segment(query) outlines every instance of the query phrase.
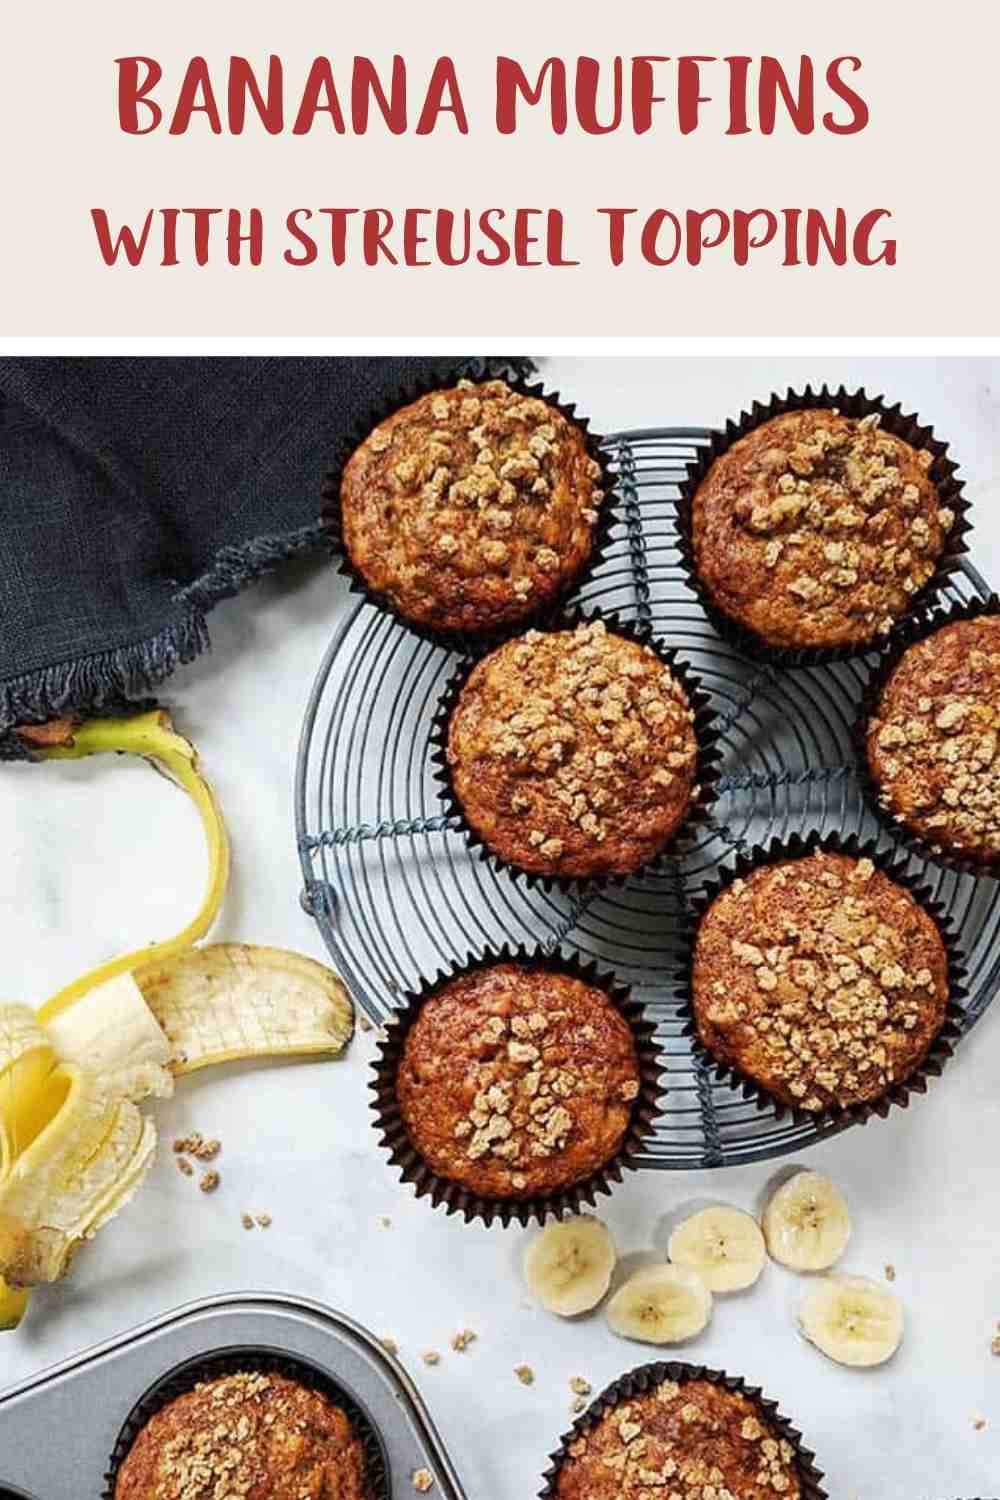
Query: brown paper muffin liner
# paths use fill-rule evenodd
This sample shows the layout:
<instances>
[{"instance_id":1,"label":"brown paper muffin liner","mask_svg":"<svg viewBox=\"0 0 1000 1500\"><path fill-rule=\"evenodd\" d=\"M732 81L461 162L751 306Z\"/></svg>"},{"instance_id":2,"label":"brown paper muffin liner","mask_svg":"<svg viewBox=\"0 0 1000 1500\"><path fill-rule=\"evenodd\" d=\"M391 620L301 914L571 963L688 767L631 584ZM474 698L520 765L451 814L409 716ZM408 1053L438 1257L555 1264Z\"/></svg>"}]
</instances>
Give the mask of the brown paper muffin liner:
<instances>
[{"instance_id":1,"label":"brown paper muffin liner","mask_svg":"<svg viewBox=\"0 0 1000 1500\"><path fill-rule=\"evenodd\" d=\"M868 760L867 739L869 722L876 713L884 690L907 650L950 624L1000 614L1000 596L994 594L987 600L980 599L939 609L918 619L907 621L898 633L889 651L869 666L858 714L852 729L852 737L858 780L867 806L897 844L915 856L956 872L1000 880L1000 858L993 862L976 860L973 856L933 845L896 818L881 802L881 788L873 774Z\"/></svg>"},{"instance_id":2,"label":"brown paper muffin liner","mask_svg":"<svg viewBox=\"0 0 1000 1500\"><path fill-rule=\"evenodd\" d=\"M369 1500L391 1500L389 1470L382 1439L370 1418L352 1396L310 1361L268 1348L233 1346L185 1361L169 1370L142 1395L125 1419L108 1463L101 1500L113 1500L119 1471L140 1432L155 1414L175 1399L191 1390L199 1383L246 1371L283 1376L324 1395L345 1412L364 1449Z\"/></svg>"},{"instance_id":3,"label":"brown paper muffin liner","mask_svg":"<svg viewBox=\"0 0 1000 1500\"><path fill-rule=\"evenodd\" d=\"M717 1078L756 1103L758 1110L772 1109L778 1119L789 1117L797 1124L809 1122L821 1129L866 1123L874 1115L885 1118L893 1105L906 1109L913 1094L925 1094L931 1078L939 1077L965 1027L965 966L954 930L944 910L918 876L908 873L908 861L879 851L874 841L862 841L855 834L843 839L838 833L823 835L815 831L805 837L794 832L786 840L774 839L765 847L759 845L737 856L734 868L720 872L693 901L690 925L684 941L681 962L682 1035L690 1039L692 1052ZM906 890L934 921L946 950L949 996L942 1024L923 1061L904 1079L896 1082L876 1099L846 1106L832 1106L820 1111L808 1111L776 1098L753 1080L715 1057L699 1037L693 995L693 968L696 940L701 921L716 898L738 878L744 878L756 869L813 854L817 851L870 859L876 868Z\"/></svg>"},{"instance_id":4,"label":"brown paper muffin liner","mask_svg":"<svg viewBox=\"0 0 1000 1500\"><path fill-rule=\"evenodd\" d=\"M494 360L456 365L455 370L403 386L395 397L372 408L366 421L338 443L322 487L321 520L339 571L349 579L351 592L364 594L371 602L401 622L412 633L446 649L462 653L489 648L519 634L560 610L570 596L590 579L607 554L615 521L615 477L601 438L589 430L589 418L578 415L575 404L563 401L558 392L547 392L541 383L533 382L510 361ZM499 378L519 394L544 400L584 434L588 455L600 465L603 495L598 507L598 519L593 528L590 555L579 571L567 581L557 595L522 618L507 625L478 632L442 631L407 618L386 595L373 589L352 561L344 536L341 490L343 471L352 454L377 426L397 411L433 391L453 388L463 378L481 382Z\"/></svg>"},{"instance_id":5,"label":"brown paper muffin liner","mask_svg":"<svg viewBox=\"0 0 1000 1500\"><path fill-rule=\"evenodd\" d=\"M529 888L558 889L566 893L595 893L599 890L622 885L634 877L661 868L665 858L686 852L718 795L717 787L721 774L722 749L708 693L702 687L702 681L672 647L664 646L649 626L625 621L616 613L575 608L531 628L552 632L569 630L601 619L609 630L640 645L652 647L683 688L694 713L694 730L698 748L696 792L678 829L664 849L628 873L582 877L567 877L527 871L502 857L489 847L469 823L456 793L447 754L450 719L470 674L487 651L479 651L459 664L444 691L431 727L431 756L435 779L439 783L445 814L460 824L468 846L478 859L519 877Z\"/></svg>"},{"instance_id":6,"label":"brown paper muffin liner","mask_svg":"<svg viewBox=\"0 0 1000 1500\"><path fill-rule=\"evenodd\" d=\"M710 443L689 466L686 479L681 483L677 507L679 558L686 585L696 594L716 632L744 656L764 664L792 668L851 659L881 650L899 626L933 604L968 549L965 538L971 530L969 503L963 496L964 482L956 477L959 466L948 457L948 444L935 438L932 427L922 425L917 414L903 414L900 402L890 407L881 397L871 397L862 389L849 393L844 386L833 392L825 385L816 392L809 386L800 394L789 389L784 398L774 393L766 404L754 401L750 412L742 412L738 420L728 420L724 431L713 431ZM716 460L750 432L785 413L819 408L835 409L857 420L878 412L883 429L918 449L930 451L935 457L928 474L936 481L942 503L954 511L955 519L933 575L911 601L909 609L898 618L888 636L877 636L868 642L833 648L783 648L771 646L720 608L699 576L695 559L693 532L693 503L696 492Z\"/></svg>"},{"instance_id":7,"label":"brown paper muffin liner","mask_svg":"<svg viewBox=\"0 0 1000 1500\"><path fill-rule=\"evenodd\" d=\"M654 1038L655 1027L627 987L618 983L612 973L599 971L596 962L585 962L575 953L550 952L540 948L507 946L490 948L450 966L403 997L403 1005L386 1024L374 1068L372 1108L382 1147L388 1150L391 1163L400 1169L401 1180L414 1185L417 1197L429 1197L434 1207L443 1206L448 1214L461 1213L466 1223L479 1219L489 1228L496 1220L506 1229L514 1220L521 1225L580 1213L586 1207L595 1207L597 1195L609 1195L625 1170L637 1169L635 1155L654 1133L653 1122L659 1110L663 1061ZM504 962L516 962L572 976L603 990L631 1028L640 1071L640 1090L633 1104L628 1130L618 1152L596 1172L580 1182L550 1194L528 1198L487 1198L475 1194L458 1182L440 1176L426 1162L411 1141L398 1104L396 1082L406 1038L424 1003L454 978Z\"/></svg>"},{"instance_id":8,"label":"brown paper muffin liner","mask_svg":"<svg viewBox=\"0 0 1000 1500\"><path fill-rule=\"evenodd\" d=\"M804 1446L801 1434L780 1411L776 1402L765 1397L760 1388L749 1386L742 1378L730 1376L724 1372L685 1362L657 1361L636 1368L613 1382L600 1394L562 1437L559 1448L550 1455L550 1465L543 1475L543 1486L539 1493L539 1500L549 1500L556 1495L559 1475L571 1444L587 1434L611 1410L650 1391L667 1380L682 1384L692 1381L705 1381L744 1397L753 1403L769 1426L794 1449L802 1500L829 1500L821 1484L823 1476L814 1464L815 1455Z\"/></svg>"}]
</instances>

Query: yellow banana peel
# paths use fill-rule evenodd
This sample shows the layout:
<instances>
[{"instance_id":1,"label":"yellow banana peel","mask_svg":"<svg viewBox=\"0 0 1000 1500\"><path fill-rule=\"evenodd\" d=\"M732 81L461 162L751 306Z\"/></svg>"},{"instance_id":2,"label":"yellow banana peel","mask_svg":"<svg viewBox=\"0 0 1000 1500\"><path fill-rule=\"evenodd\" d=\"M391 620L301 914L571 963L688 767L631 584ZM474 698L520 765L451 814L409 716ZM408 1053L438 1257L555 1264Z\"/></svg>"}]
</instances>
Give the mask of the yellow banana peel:
<instances>
[{"instance_id":1,"label":"yellow banana peel","mask_svg":"<svg viewBox=\"0 0 1000 1500\"><path fill-rule=\"evenodd\" d=\"M43 747L38 753L43 759L77 759L98 753L123 752L139 755L156 763L189 794L202 819L209 857L208 879L201 906L192 920L174 937L115 958L80 976L49 999L40 1009L39 1018L44 1024L99 984L155 960L163 961L191 946L206 934L218 914L228 881L229 849L224 823L214 793L199 772L197 754L191 743L173 729L169 716L164 710L153 710L128 719L93 719L71 730L67 741Z\"/></svg>"}]
</instances>

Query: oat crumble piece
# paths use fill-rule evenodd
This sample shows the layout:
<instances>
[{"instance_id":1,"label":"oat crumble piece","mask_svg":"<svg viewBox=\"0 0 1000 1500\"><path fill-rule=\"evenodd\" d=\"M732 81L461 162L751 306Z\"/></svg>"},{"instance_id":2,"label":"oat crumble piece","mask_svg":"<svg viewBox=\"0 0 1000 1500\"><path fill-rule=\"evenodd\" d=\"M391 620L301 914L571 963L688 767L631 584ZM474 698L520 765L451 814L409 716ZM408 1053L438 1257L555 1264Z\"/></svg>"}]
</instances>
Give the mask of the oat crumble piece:
<instances>
[{"instance_id":1,"label":"oat crumble piece","mask_svg":"<svg viewBox=\"0 0 1000 1500\"><path fill-rule=\"evenodd\" d=\"M255 1226L253 1217L248 1213L243 1213L241 1216L241 1223L243 1228L248 1231L253 1230Z\"/></svg>"},{"instance_id":2,"label":"oat crumble piece","mask_svg":"<svg viewBox=\"0 0 1000 1500\"><path fill-rule=\"evenodd\" d=\"M399 1345L390 1337L386 1336L379 1339L379 1344L392 1356L397 1356L399 1352Z\"/></svg>"},{"instance_id":3,"label":"oat crumble piece","mask_svg":"<svg viewBox=\"0 0 1000 1500\"><path fill-rule=\"evenodd\" d=\"M214 1170L210 1170L203 1173L199 1181L199 1189L206 1194L214 1192L219 1187L221 1180L220 1172Z\"/></svg>"},{"instance_id":4,"label":"oat crumble piece","mask_svg":"<svg viewBox=\"0 0 1000 1500\"><path fill-rule=\"evenodd\" d=\"M255 1215L255 1222L258 1227L265 1230L272 1226L272 1216L268 1213L260 1213Z\"/></svg>"},{"instance_id":5,"label":"oat crumble piece","mask_svg":"<svg viewBox=\"0 0 1000 1500\"><path fill-rule=\"evenodd\" d=\"M518 1380L524 1385L529 1386L534 1383L535 1377L533 1369L528 1364L520 1364L514 1367L514 1372Z\"/></svg>"},{"instance_id":6,"label":"oat crumble piece","mask_svg":"<svg viewBox=\"0 0 1000 1500\"><path fill-rule=\"evenodd\" d=\"M890 1263L885 1265L885 1273L886 1279L890 1282L894 1282L896 1278L896 1270L893 1264Z\"/></svg>"},{"instance_id":7,"label":"oat crumble piece","mask_svg":"<svg viewBox=\"0 0 1000 1500\"><path fill-rule=\"evenodd\" d=\"M455 1334L451 1342L451 1348L456 1352L464 1352L468 1349L469 1345L477 1339L478 1335L472 1329L465 1329Z\"/></svg>"},{"instance_id":8,"label":"oat crumble piece","mask_svg":"<svg viewBox=\"0 0 1000 1500\"><path fill-rule=\"evenodd\" d=\"M440 1363L441 1357L437 1351L432 1350L428 1350L423 1353L421 1357L424 1363L429 1366L435 1366Z\"/></svg>"},{"instance_id":9,"label":"oat crumble piece","mask_svg":"<svg viewBox=\"0 0 1000 1500\"><path fill-rule=\"evenodd\" d=\"M194 1169L190 1161L185 1157L176 1157L176 1165L179 1172L183 1175L187 1177L193 1176Z\"/></svg>"},{"instance_id":10,"label":"oat crumble piece","mask_svg":"<svg viewBox=\"0 0 1000 1500\"><path fill-rule=\"evenodd\" d=\"M419 1468L412 1473L412 1483L413 1487L417 1492L424 1493L428 1492L434 1485L434 1478L430 1471L426 1468Z\"/></svg>"}]
</instances>

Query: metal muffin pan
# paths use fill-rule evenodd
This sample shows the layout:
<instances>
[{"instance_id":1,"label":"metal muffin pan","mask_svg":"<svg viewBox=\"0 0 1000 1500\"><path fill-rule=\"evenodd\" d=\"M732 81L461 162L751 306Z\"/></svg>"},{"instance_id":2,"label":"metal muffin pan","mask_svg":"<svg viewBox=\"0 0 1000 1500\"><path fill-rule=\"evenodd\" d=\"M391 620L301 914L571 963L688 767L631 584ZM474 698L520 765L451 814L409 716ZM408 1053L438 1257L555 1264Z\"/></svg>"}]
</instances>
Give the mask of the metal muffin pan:
<instances>
[{"instance_id":1,"label":"metal muffin pan","mask_svg":"<svg viewBox=\"0 0 1000 1500\"><path fill-rule=\"evenodd\" d=\"M407 1374L368 1331L346 1316L315 1302L266 1293L250 1293L232 1297L216 1297L187 1304L92 1348L0 1394L0 1500L100 1500L109 1460L122 1426L137 1401L175 1366L224 1350L253 1348L304 1359L321 1369L366 1414L381 1440L387 1463L389 1493L398 1500L413 1493L412 1472L427 1467L435 1478L433 1494L445 1500L468 1499L422 1399Z\"/></svg>"}]
</instances>

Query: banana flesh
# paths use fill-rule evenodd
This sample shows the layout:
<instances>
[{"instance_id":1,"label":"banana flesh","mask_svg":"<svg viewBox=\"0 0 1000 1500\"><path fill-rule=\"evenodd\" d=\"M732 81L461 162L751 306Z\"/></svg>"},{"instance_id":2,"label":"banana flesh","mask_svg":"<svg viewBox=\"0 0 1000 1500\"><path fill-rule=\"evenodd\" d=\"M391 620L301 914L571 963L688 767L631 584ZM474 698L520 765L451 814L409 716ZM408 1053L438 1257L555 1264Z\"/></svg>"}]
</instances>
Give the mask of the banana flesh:
<instances>
[{"instance_id":1,"label":"banana flesh","mask_svg":"<svg viewBox=\"0 0 1000 1500\"><path fill-rule=\"evenodd\" d=\"M668 1255L671 1263L689 1268L698 1274L712 1292L728 1292L745 1289L754 1284L762 1272L766 1258L764 1238L753 1216L739 1210L721 1205L707 1208L687 1218L673 1232L669 1240Z\"/></svg>"},{"instance_id":2,"label":"banana flesh","mask_svg":"<svg viewBox=\"0 0 1000 1500\"><path fill-rule=\"evenodd\" d=\"M60 1061L75 1064L97 1074L111 1091L138 1103L147 1097L168 1098L173 1094L174 1080L170 1069L173 1057L171 1044L153 1015L133 975L124 972L103 982L57 1015L49 1023L46 1030Z\"/></svg>"},{"instance_id":3,"label":"banana flesh","mask_svg":"<svg viewBox=\"0 0 1000 1500\"><path fill-rule=\"evenodd\" d=\"M888 1288L866 1278L846 1275L828 1275L819 1279L805 1297L799 1311L799 1324L804 1336L830 1358L842 1364L854 1367L870 1367L882 1364L895 1353L903 1338L904 1318L902 1303Z\"/></svg>"},{"instance_id":4,"label":"banana flesh","mask_svg":"<svg viewBox=\"0 0 1000 1500\"><path fill-rule=\"evenodd\" d=\"M848 1206L841 1192L830 1179L817 1172L804 1171L798 1173L778 1188L769 1201L763 1216L762 1225L768 1251L773 1259L795 1271L815 1271L828 1269L842 1256L850 1239L851 1223Z\"/></svg>"},{"instance_id":5,"label":"banana flesh","mask_svg":"<svg viewBox=\"0 0 1000 1500\"><path fill-rule=\"evenodd\" d=\"M79 1244L115 1213L139 1183L152 1161L156 1131L129 1100L116 1096L98 1077L70 1064L60 1064L55 1077L66 1089L64 1103L29 1148L16 1159L0 1189L0 1255L7 1284L23 1287L58 1279L64 1274Z\"/></svg>"},{"instance_id":6,"label":"banana flesh","mask_svg":"<svg viewBox=\"0 0 1000 1500\"><path fill-rule=\"evenodd\" d=\"M712 1314L713 1295L699 1275L686 1267L667 1264L649 1267L636 1272L613 1296L607 1307L607 1321L613 1332L623 1337L659 1345L682 1343L700 1333L707 1325Z\"/></svg>"},{"instance_id":7,"label":"banana flesh","mask_svg":"<svg viewBox=\"0 0 1000 1500\"><path fill-rule=\"evenodd\" d=\"M617 1257L613 1240L606 1226L595 1217L582 1216L550 1223L529 1247L524 1258L524 1275L529 1288L547 1310L563 1317L575 1316L594 1308L607 1293Z\"/></svg>"},{"instance_id":8,"label":"banana flesh","mask_svg":"<svg viewBox=\"0 0 1000 1500\"><path fill-rule=\"evenodd\" d=\"M173 1072L183 1075L213 1064L257 1056L333 1055L340 1052L353 1034L353 1006L341 981L329 968L303 956L279 949L238 944L217 944L191 950L168 961L138 969L135 978L150 1011L170 1042Z\"/></svg>"}]
</instances>

